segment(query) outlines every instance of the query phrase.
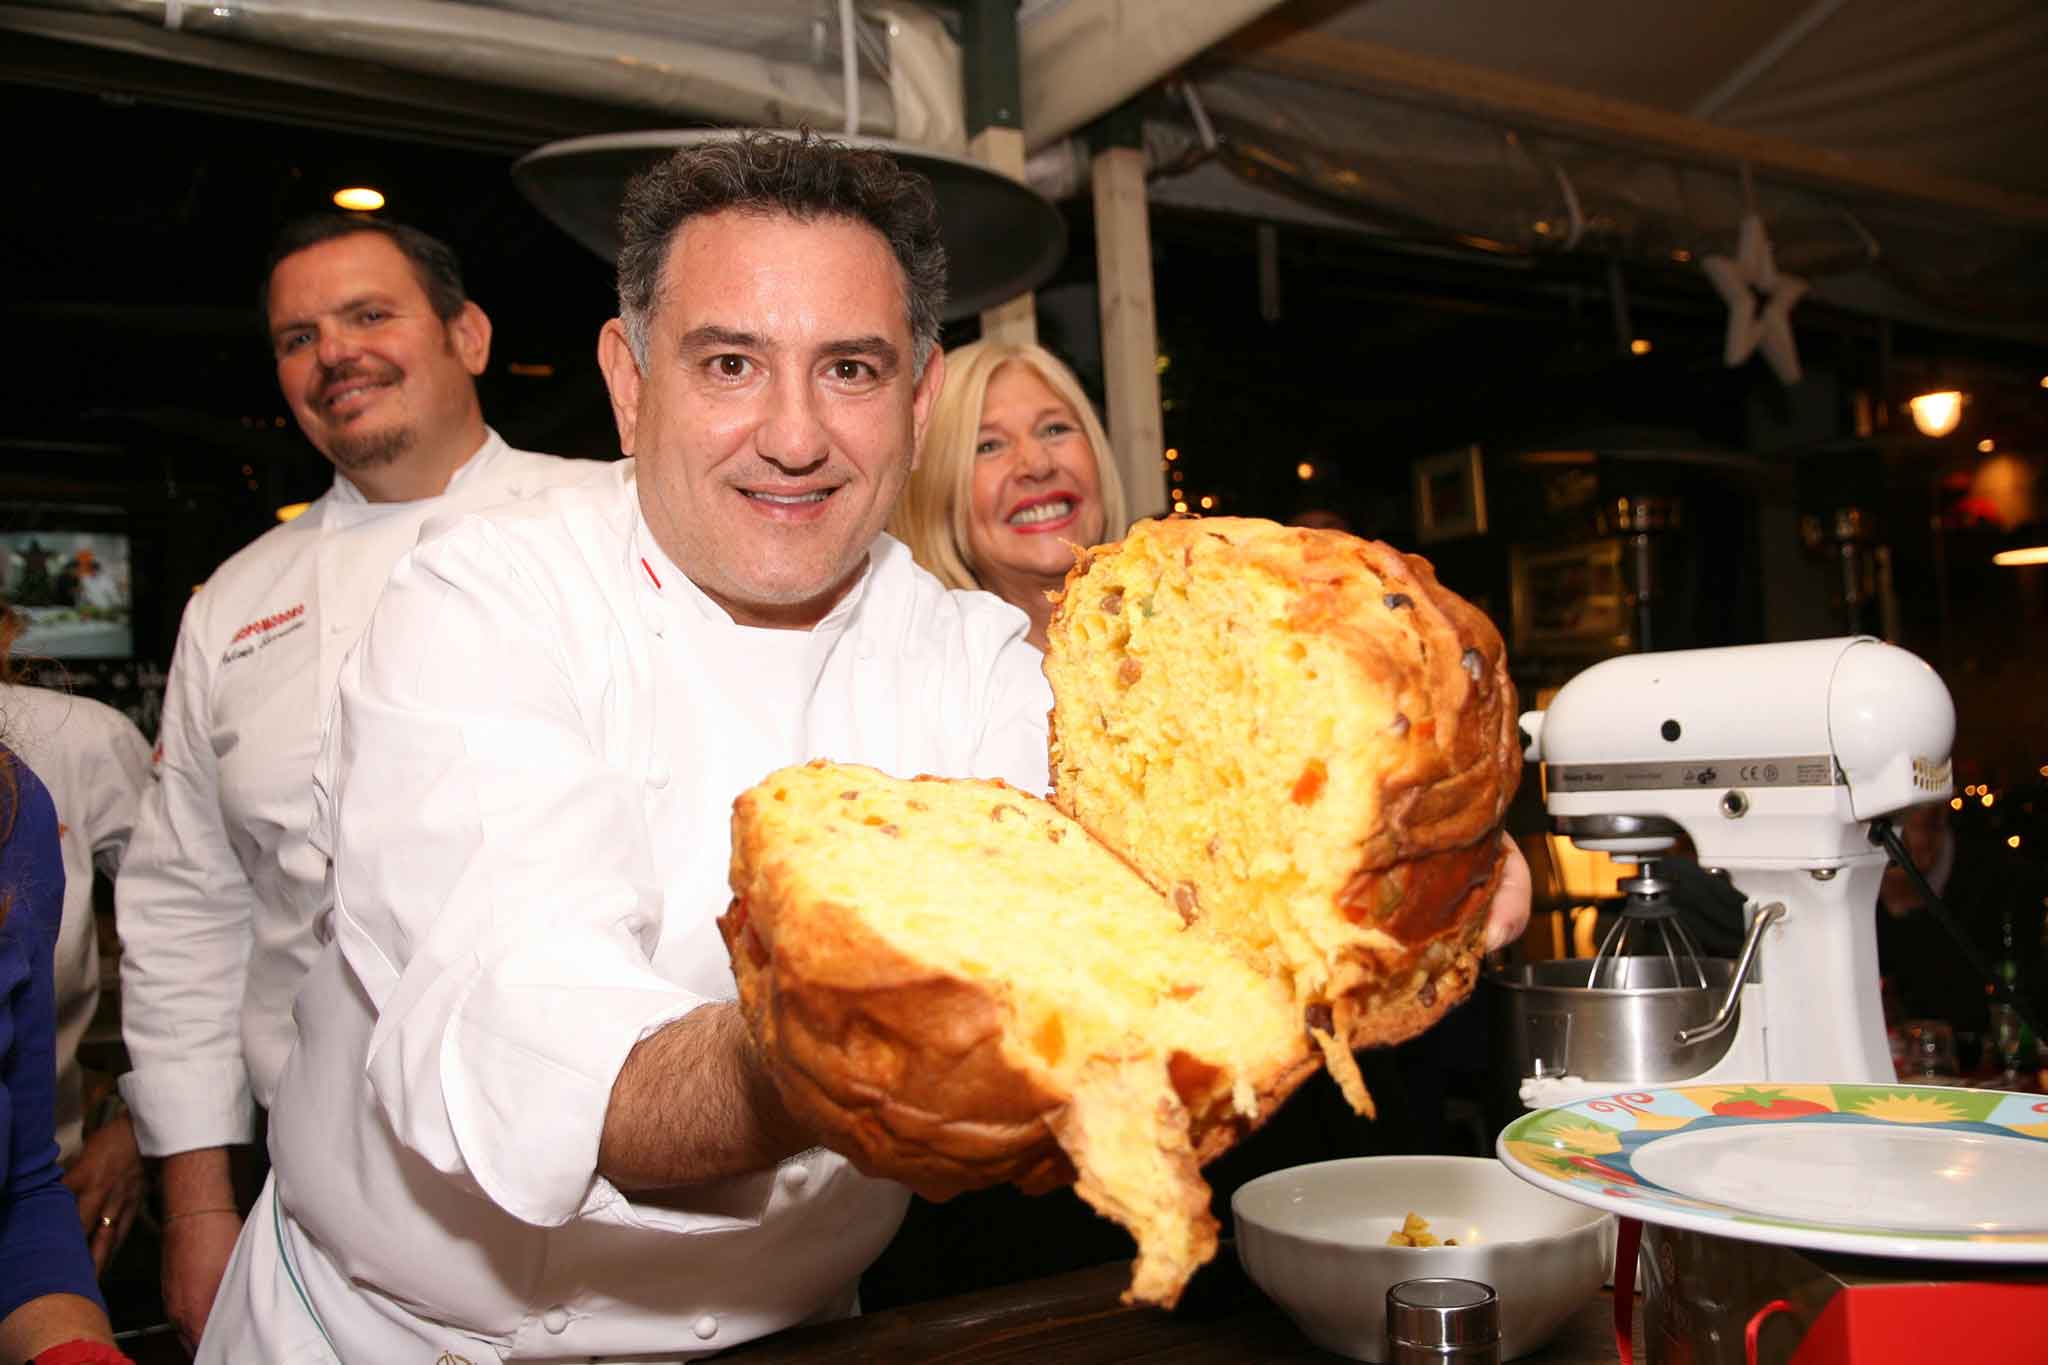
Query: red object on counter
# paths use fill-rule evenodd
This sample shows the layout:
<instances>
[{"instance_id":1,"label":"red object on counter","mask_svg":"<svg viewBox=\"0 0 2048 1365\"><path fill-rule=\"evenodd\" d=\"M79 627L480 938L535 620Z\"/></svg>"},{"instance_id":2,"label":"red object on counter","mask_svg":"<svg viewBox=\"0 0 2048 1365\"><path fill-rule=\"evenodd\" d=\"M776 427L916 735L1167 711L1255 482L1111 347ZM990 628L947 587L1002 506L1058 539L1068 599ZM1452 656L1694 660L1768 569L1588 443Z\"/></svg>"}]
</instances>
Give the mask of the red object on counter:
<instances>
[{"instance_id":1,"label":"red object on counter","mask_svg":"<svg viewBox=\"0 0 2048 1365\"><path fill-rule=\"evenodd\" d=\"M1932 1359L1967 1360L1973 1365L2040 1365L2044 1355L2042 1324L2048 1321L2048 1284L1952 1282L1862 1285L1846 1287L1832 1297L1804 1335L1789 1365L1919 1365Z\"/></svg>"},{"instance_id":2,"label":"red object on counter","mask_svg":"<svg viewBox=\"0 0 2048 1365\"><path fill-rule=\"evenodd\" d=\"M1635 1279L1642 1228L1641 1221L1630 1218L1620 1218L1618 1222L1616 1256L1613 1274L1613 1320L1619 1365L1634 1365L1632 1337L1635 1300Z\"/></svg>"},{"instance_id":3,"label":"red object on counter","mask_svg":"<svg viewBox=\"0 0 2048 1365\"><path fill-rule=\"evenodd\" d=\"M1751 1317L1745 1328L1745 1365L1759 1365L1758 1352L1759 1335L1765 1321L1779 1312L1797 1313L1796 1307L1790 1301L1780 1298L1767 1303Z\"/></svg>"}]
</instances>

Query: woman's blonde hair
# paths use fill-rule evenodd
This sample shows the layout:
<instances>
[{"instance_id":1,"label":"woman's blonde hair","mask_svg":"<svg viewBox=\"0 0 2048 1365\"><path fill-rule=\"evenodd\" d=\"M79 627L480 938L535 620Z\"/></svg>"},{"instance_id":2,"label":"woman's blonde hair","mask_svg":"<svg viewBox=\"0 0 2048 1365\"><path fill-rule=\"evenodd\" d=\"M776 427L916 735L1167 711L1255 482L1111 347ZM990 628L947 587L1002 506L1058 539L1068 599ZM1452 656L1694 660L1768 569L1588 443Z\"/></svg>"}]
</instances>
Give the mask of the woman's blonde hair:
<instances>
[{"instance_id":1,"label":"woman's blonde hair","mask_svg":"<svg viewBox=\"0 0 2048 1365\"><path fill-rule=\"evenodd\" d=\"M1104 517L1103 540L1117 539L1124 531L1126 504L1114 456L1103 427L1079 381L1065 364L1041 346L986 340L947 351L942 388L933 405L918 463L890 521L889 531L907 545L917 562L951 588L980 588L969 545L969 526L975 453L987 388L997 371L1012 362L1026 365L1075 412L1093 454Z\"/></svg>"}]
</instances>

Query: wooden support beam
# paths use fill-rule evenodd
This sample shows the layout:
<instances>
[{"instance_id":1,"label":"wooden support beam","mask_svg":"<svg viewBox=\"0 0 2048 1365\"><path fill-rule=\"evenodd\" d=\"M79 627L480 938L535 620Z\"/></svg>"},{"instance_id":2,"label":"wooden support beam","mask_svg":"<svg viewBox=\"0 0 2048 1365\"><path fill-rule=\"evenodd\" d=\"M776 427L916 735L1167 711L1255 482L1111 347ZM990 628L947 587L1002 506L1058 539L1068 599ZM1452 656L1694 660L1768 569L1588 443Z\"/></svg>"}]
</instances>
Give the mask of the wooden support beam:
<instances>
[{"instance_id":1,"label":"wooden support beam","mask_svg":"<svg viewBox=\"0 0 2048 1365\"><path fill-rule=\"evenodd\" d=\"M1026 292L993 307L981 310L981 338L1021 344L1036 344L1038 339L1034 294ZM977 160L1021 182L1024 178L1025 155L1023 133L1016 127L990 126L974 133L969 144L971 155Z\"/></svg>"},{"instance_id":2,"label":"wooden support beam","mask_svg":"<svg viewBox=\"0 0 2048 1365\"><path fill-rule=\"evenodd\" d=\"M1471 65L1262 20L1227 41L1224 56L1235 65L1437 108L1448 108L1606 145L1658 152L1692 162L1735 168L1747 163L1761 177L1921 203L2033 225L2048 224L2048 199L1885 161L1844 155L1784 139L1723 127L1704 120Z\"/></svg>"},{"instance_id":3,"label":"wooden support beam","mask_svg":"<svg viewBox=\"0 0 2048 1365\"><path fill-rule=\"evenodd\" d=\"M1163 454L1163 430L1157 362L1157 340L1144 153L1136 147L1112 146L1095 152L1091 168L1097 252L1099 302L1107 404L1107 427L1132 518L1162 515L1168 509Z\"/></svg>"},{"instance_id":4,"label":"wooden support beam","mask_svg":"<svg viewBox=\"0 0 2048 1365\"><path fill-rule=\"evenodd\" d=\"M971 157L1021 183L1025 178L1025 145L1021 125L1019 38L1016 0L964 0L960 7L962 22L962 83ZM1035 297L1029 291L981 312L981 338L1025 345L1037 343Z\"/></svg>"}]
</instances>

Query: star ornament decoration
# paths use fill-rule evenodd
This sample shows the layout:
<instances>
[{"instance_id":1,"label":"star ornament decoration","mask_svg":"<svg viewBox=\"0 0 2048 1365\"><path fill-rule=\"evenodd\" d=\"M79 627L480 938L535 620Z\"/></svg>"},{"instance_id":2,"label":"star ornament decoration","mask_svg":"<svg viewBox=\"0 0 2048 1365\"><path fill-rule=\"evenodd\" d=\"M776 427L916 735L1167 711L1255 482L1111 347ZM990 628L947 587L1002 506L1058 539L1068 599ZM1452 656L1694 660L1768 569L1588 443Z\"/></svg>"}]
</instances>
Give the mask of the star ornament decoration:
<instances>
[{"instance_id":1,"label":"star ornament decoration","mask_svg":"<svg viewBox=\"0 0 2048 1365\"><path fill-rule=\"evenodd\" d=\"M1740 222L1736 257L1708 255L1701 264L1729 310L1724 352L1724 365L1734 369L1759 350L1783 385L1798 384L1802 374L1790 321L1791 310L1810 287L1805 279L1777 270L1761 218L1750 212Z\"/></svg>"}]
</instances>

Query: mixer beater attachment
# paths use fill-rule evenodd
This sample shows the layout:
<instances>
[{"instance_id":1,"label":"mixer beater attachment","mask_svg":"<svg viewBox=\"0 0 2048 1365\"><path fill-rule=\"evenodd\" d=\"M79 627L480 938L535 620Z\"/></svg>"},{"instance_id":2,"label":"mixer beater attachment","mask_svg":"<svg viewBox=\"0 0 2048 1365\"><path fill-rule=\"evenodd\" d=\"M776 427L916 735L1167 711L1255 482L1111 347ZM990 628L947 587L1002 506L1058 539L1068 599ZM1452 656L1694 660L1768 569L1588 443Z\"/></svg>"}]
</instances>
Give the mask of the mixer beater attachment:
<instances>
[{"instance_id":1,"label":"mixer beater attachment","mask_svg":"<svg viewBox=\"0 0 2048 1365\"><path fill-rule=\"evenodd\" d=\"M1679 918L1679 908L1673 896L1677 883L1659 876L1653 859L1638 860L1635 875L1616 882L1626 899L1614 924L1603 935L1587 980L1594 989L1625 989L1631 986L1629 959L1638 957L1663 958L1670 966L1669 985L1678 986L1692 984L1704 989L1709 985L1696 943Z\"/></svg>"}]
</instances>

